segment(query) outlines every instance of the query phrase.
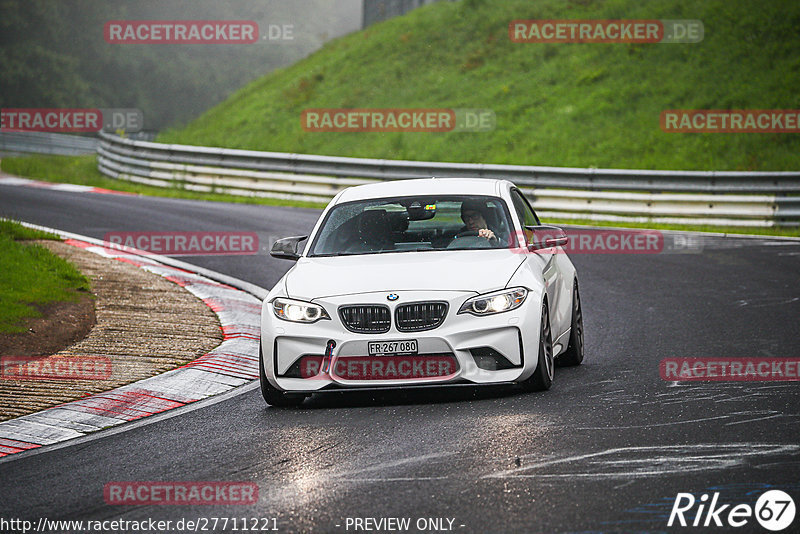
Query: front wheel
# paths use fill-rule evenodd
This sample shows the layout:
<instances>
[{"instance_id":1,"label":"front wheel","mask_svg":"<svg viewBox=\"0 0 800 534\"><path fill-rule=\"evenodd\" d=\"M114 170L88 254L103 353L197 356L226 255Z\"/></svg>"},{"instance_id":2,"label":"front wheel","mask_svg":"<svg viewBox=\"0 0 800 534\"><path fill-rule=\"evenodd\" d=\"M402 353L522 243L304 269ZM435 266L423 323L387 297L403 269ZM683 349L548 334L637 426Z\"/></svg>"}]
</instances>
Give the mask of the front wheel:
<instances>
[{"instance_id":1,"label":"front wheel","mask_svg":"<svg viewBox=\"0 0 800 534\"><path fill-rule=\"evenodd\" d=\"M522 383L523 388L529 391L544 391L549 389L552 384L554 373L553 349L548 307L546 301L542 306L539 342L538 360L537 367L533 375Z\"/></svg>"},{"instance_id":2,"label":"front wheel","mask_svg":"<svg viewBox=\"0 0 800 534\"><path fill-rule=\"evenodd\" d=\"M559 366L575 366L581 364L584 358L584 330L581 304L577 280L574 283L572 312L571 329L567 350L558 357L556 361Z\"/></svg>"},{"instance_id":3,"label":"front wheel","mask_svg":"<svg viewBox=\"0 0 800 534\"><path fill-rule=\"evenodd\" d=\"M305 400L306 396L302 394L289 394L277 389L269 383L264 370L263 354L261 344L259 344L259 376L262 395L267 404L277 407L290 407L299 406Z\"/></svg>"}]
</instances>

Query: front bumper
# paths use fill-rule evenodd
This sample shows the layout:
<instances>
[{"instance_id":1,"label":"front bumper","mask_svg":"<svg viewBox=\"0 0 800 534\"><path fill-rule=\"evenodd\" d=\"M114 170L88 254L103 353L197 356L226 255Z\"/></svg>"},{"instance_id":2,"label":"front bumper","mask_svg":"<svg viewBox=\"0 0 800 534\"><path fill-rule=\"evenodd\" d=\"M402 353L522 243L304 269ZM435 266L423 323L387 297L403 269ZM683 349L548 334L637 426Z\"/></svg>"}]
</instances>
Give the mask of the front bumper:
<instances>
[{"instance_id":1,"label":"front bumper","mask_svg":"<svg viewBox=\"0 0 800 534\"><path fill-rule=\"evenodd\" d=\"M265 375L271 384L281 390L293 392L312 392L324 389L358 388L369 389L409 386L459 384L498 384L524 380L534 372L537 364L541 307L541 297L530 291L522 306L511 311L483 317L457 313L463 303L476 294L469 292L422 292L404 291L397 302L386 302L386 292L351 295L312 301L323 306L331 318L311 324L295 323L279 319L274 314L268 297L262 310L262 349ZM452 356L456 364L441 376L371 380L352 379L336 375L337 362L349 362L368 356L368 341L402 341L414 339L418 344L418 358ZM389 306L394 317L394 308L404 303L419 301L448 301L449 309L443 323L435 329L413 333L399 332L393 321L389 331L381 334L357 334L346 329L337 313L339 306L355 304L383 304ZM332 373L322 373L306 378L286 377L291 367L302 357L322 357L330 340L336 341ZM506 368L491 370L482 358L488 353L500 354L507 362Z\"/></svg>"}]
</instances>

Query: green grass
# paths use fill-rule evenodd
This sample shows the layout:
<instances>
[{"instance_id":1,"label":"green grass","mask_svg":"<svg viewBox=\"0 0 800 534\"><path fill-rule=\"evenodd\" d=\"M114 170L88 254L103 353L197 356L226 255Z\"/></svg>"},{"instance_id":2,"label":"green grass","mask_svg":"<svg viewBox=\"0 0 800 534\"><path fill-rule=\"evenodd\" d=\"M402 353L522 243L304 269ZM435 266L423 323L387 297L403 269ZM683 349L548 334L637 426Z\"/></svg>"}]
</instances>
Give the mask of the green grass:
<instances>
[{"instance_id":1,"label":"green grass","mask_svg":"<svg viewBox=\"0 0 800 534\"><path fill-rule=\"evenodd\" d=\"M4 273L0 279L0 334L11 334L25 331L24 323L27 318L42 316L35 306L58 301L73 301L78 299L81 294L90 294L90 281L71 264L40 245L23 242L28 239L52 239L56 236L31 230L11 221L3 220L0 224L0 272Z\"/></svg>"},{"instance_id":2,"label":"green grass","mask_svg":"<svg viewBox=\"0 0 800 534\"><path fill-rule=\"evenodd\" d=\"M176 187L171 188L150 186L107 177L98 171L96 155L78 156L31 155L27 156L4 158L0 162L0 168L7 173L29 178L52 182L77 184L113 190L153 196L227 202L319 208L324 208L324 203L249 197L189 191Z\"/></svg>"},{"instance_id":3,"label":"green grass","mask_svg":"<svg viewBox=\"0 0 800 534\"><path fill-rule=\"evenodd\" d=\"M0 235L4 235L16 241L27 240L61 240L57 235L43 231L26 227L15 221L7 219L0 219Z\"/></svg>"},{"instance_id":4,"label":"green grass","mask_svg":"<svg viewBox=\"0 0 800 534\"><path fill-rule=\"evenodd\" d=\"M697 170L797 170L800 166L800 134L665 133L660 129L659 114L665 109L800 109L800 38L800 3L790 0L755 3L750 0L487 0L436 3L331 42L306 59L254 81L182 129L163 132L158 140L164 142L286 152L397 159L586 167ZM695 44L516 44L508 39L508 23L514 19L700 19L704 22L705 39ZM487 133L304 133L299 122L303 109L330 108L490 108L496 112L497 130Z\"/></svg>"}]
</instances>

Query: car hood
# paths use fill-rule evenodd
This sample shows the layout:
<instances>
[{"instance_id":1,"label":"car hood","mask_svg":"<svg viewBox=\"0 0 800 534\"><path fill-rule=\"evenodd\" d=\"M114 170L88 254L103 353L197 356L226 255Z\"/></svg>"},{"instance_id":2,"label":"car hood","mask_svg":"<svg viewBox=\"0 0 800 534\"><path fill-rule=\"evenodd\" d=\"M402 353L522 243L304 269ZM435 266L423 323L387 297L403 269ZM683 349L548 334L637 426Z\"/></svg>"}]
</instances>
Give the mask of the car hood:
<instances>
[{"instance_id":1,"label":"car hood","mask_svg":"<svg viewBox=\"0 0 800 534\"><path fill-rule=\"evenodd\" d=\"M301 258L284 278L288 297L306 300L343 295L381 291L438 290L482 293L504 288L523 260L524 256L507 249L497 250L483 250L388 253L351 256Z\"/></svg>"}]
</instances>

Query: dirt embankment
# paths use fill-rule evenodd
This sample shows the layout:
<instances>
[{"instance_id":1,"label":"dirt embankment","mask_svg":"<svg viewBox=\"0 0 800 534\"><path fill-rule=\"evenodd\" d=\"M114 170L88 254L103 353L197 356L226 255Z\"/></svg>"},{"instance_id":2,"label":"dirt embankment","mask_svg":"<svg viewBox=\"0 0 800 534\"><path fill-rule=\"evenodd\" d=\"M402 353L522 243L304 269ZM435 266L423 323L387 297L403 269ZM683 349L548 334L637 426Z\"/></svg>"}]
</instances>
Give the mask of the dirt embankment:
<instances>
[{"instance_id":1,"label":"dirt embankment","mask_svg":"<svg viewBox=\"0 0 800 534\"><path fill-rule=\"evenodd\" d=\"M218 318L206 304L176 284L128 263L103 257L74 246L54 241L40 241L42 245L76 265L91 281L95 299L84 297L78 302L55 304L42 308L45 317L31 320L26 333L0 337L0 354L4 365L0 383L0 421L17 417L152 376L187 363L207 353L223 340Z\"/></svg>"}]
</instances>

